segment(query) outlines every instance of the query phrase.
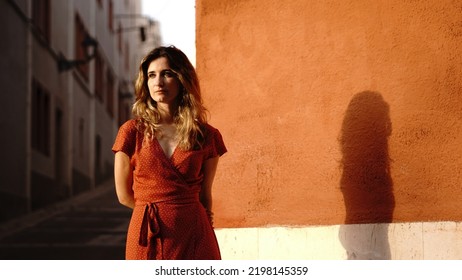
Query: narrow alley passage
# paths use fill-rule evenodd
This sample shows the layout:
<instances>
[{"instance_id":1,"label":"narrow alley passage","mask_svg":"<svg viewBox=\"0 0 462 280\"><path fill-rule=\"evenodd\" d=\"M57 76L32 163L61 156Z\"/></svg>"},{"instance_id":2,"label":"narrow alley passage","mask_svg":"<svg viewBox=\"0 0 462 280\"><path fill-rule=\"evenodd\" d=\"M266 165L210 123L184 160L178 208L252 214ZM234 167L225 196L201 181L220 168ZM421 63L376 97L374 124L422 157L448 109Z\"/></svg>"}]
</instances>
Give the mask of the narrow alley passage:
<instances>
[{"instance_id":1,"label":"narrow alley passage","mask_svg":"<svg viewBox=\"0 0 462 280\"><path fill-rule=\"evenodd\" d=\"M8 260L111 260L124 259L126 232L131 214L131 210L120 205L117 200L112 181L108 181L104 184L77 201L70 202L59 211L55 211L47 217L36 223L29 221L30 226L23 226L21 230L14 232L0 238L0 259Z\"/></svg>"}]
</instances>

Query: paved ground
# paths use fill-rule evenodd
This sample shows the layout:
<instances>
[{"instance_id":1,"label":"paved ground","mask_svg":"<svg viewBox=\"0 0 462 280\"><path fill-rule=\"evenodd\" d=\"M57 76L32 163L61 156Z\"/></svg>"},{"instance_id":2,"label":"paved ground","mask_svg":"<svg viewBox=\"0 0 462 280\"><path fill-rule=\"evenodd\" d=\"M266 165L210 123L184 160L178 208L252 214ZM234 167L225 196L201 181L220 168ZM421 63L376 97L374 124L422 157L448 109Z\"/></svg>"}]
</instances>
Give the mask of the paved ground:
<instances>
[{"instance_id":1,"label":"paved ground","mask_svg":"<svg viewBox=\"0 0 462 280\"><path fill-rule=\"evenodd\" d=\"M62 259L69 260L109 260L124 259L125 236L130 216L131 210L120 205L115 195L112 181L108 181L94 190L69 201L21 218L0 227L3 232L0 236L0 259L7 260L58 260Z\"/></svg>"}]
</instances>

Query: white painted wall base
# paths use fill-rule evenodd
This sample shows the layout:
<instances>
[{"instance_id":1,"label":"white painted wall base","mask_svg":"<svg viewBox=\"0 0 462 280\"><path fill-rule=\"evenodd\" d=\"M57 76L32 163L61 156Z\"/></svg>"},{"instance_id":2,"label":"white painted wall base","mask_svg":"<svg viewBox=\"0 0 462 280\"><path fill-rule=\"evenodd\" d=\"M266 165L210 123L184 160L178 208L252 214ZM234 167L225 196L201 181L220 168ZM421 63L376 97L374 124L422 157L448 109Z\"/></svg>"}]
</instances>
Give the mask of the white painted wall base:
<instances>
[{"instance_id":1,"label":"white painted wall base","mask_svg":"<svg viewBox=\"0 0 462 280\"><path fill-rule=\"evenodd\" d=\"M462 260L462 222L416 222L414 223L369 224L323 226L303 227L277 227L255 228L233 228L215 229L223 260L333 260L356 259L383 259L406 260Z\"/></svg>"}]
</instances>

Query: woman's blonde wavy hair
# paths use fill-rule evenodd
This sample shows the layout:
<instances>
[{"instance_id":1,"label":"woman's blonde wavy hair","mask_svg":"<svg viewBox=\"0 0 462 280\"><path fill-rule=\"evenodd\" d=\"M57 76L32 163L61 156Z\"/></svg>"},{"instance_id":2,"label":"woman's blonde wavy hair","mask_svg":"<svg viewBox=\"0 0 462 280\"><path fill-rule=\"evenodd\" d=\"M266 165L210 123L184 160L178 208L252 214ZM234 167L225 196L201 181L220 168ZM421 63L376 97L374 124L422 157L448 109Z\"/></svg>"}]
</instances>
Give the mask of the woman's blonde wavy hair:
<instances>
[{"instance_id":1,"label":"woman's blonde wavy hair","mask_svg":"<svg viewBox=\"0 0 462 280\"><path fill-rule=\"evenodd\" d=\"M184 150L198 149L202 146L205 136L204 126L207 122L207 111L203 105L198 78L195 69L185 54L180 50L173 46L155 48L144 57L139 68L139 72L135 84L135 89L136 99L132 110L133 114L137 120L137 127L140 132L143 132L147 139L153 140L160 133L159 126L161 119L161 115L157 107L157 103L151 98L147 83L148 79L147 72L149 66L152 61L161 57L165 57L168 60L169 66L176 75L181 84L177 110L174 116L174 122L176 126L179 140L178 147Z\"/></svg>"}]
</instances>

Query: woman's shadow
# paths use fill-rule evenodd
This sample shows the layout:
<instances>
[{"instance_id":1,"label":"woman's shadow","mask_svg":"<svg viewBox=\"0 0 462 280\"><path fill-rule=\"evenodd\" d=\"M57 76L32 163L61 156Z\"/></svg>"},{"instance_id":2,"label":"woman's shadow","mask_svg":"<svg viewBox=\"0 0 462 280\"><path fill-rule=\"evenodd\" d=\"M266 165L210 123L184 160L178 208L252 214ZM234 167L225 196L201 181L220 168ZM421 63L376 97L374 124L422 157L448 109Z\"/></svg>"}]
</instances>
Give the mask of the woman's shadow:
<instances>
[{"instance_id":1,"label":"woman's shadow","mask_svg":"<svg viewBox=\"0 0 462 280\"><path fill-rule=\"evenodd\" d=\"M369 91L357 93L350 102L345 114L342 126L341 135L339 140L342 153L342 174L340 186L343 194L346 212L345 224L340 227L339 238L347 253L348 259L390 259L391 255L388 240L388 223L392 222L395 203L393 192L393 184L390 172L390 161L388 149L388 139L392 131L389 110L389 106L384 100L380 93Z\"/></svg>"}]
</instances>

